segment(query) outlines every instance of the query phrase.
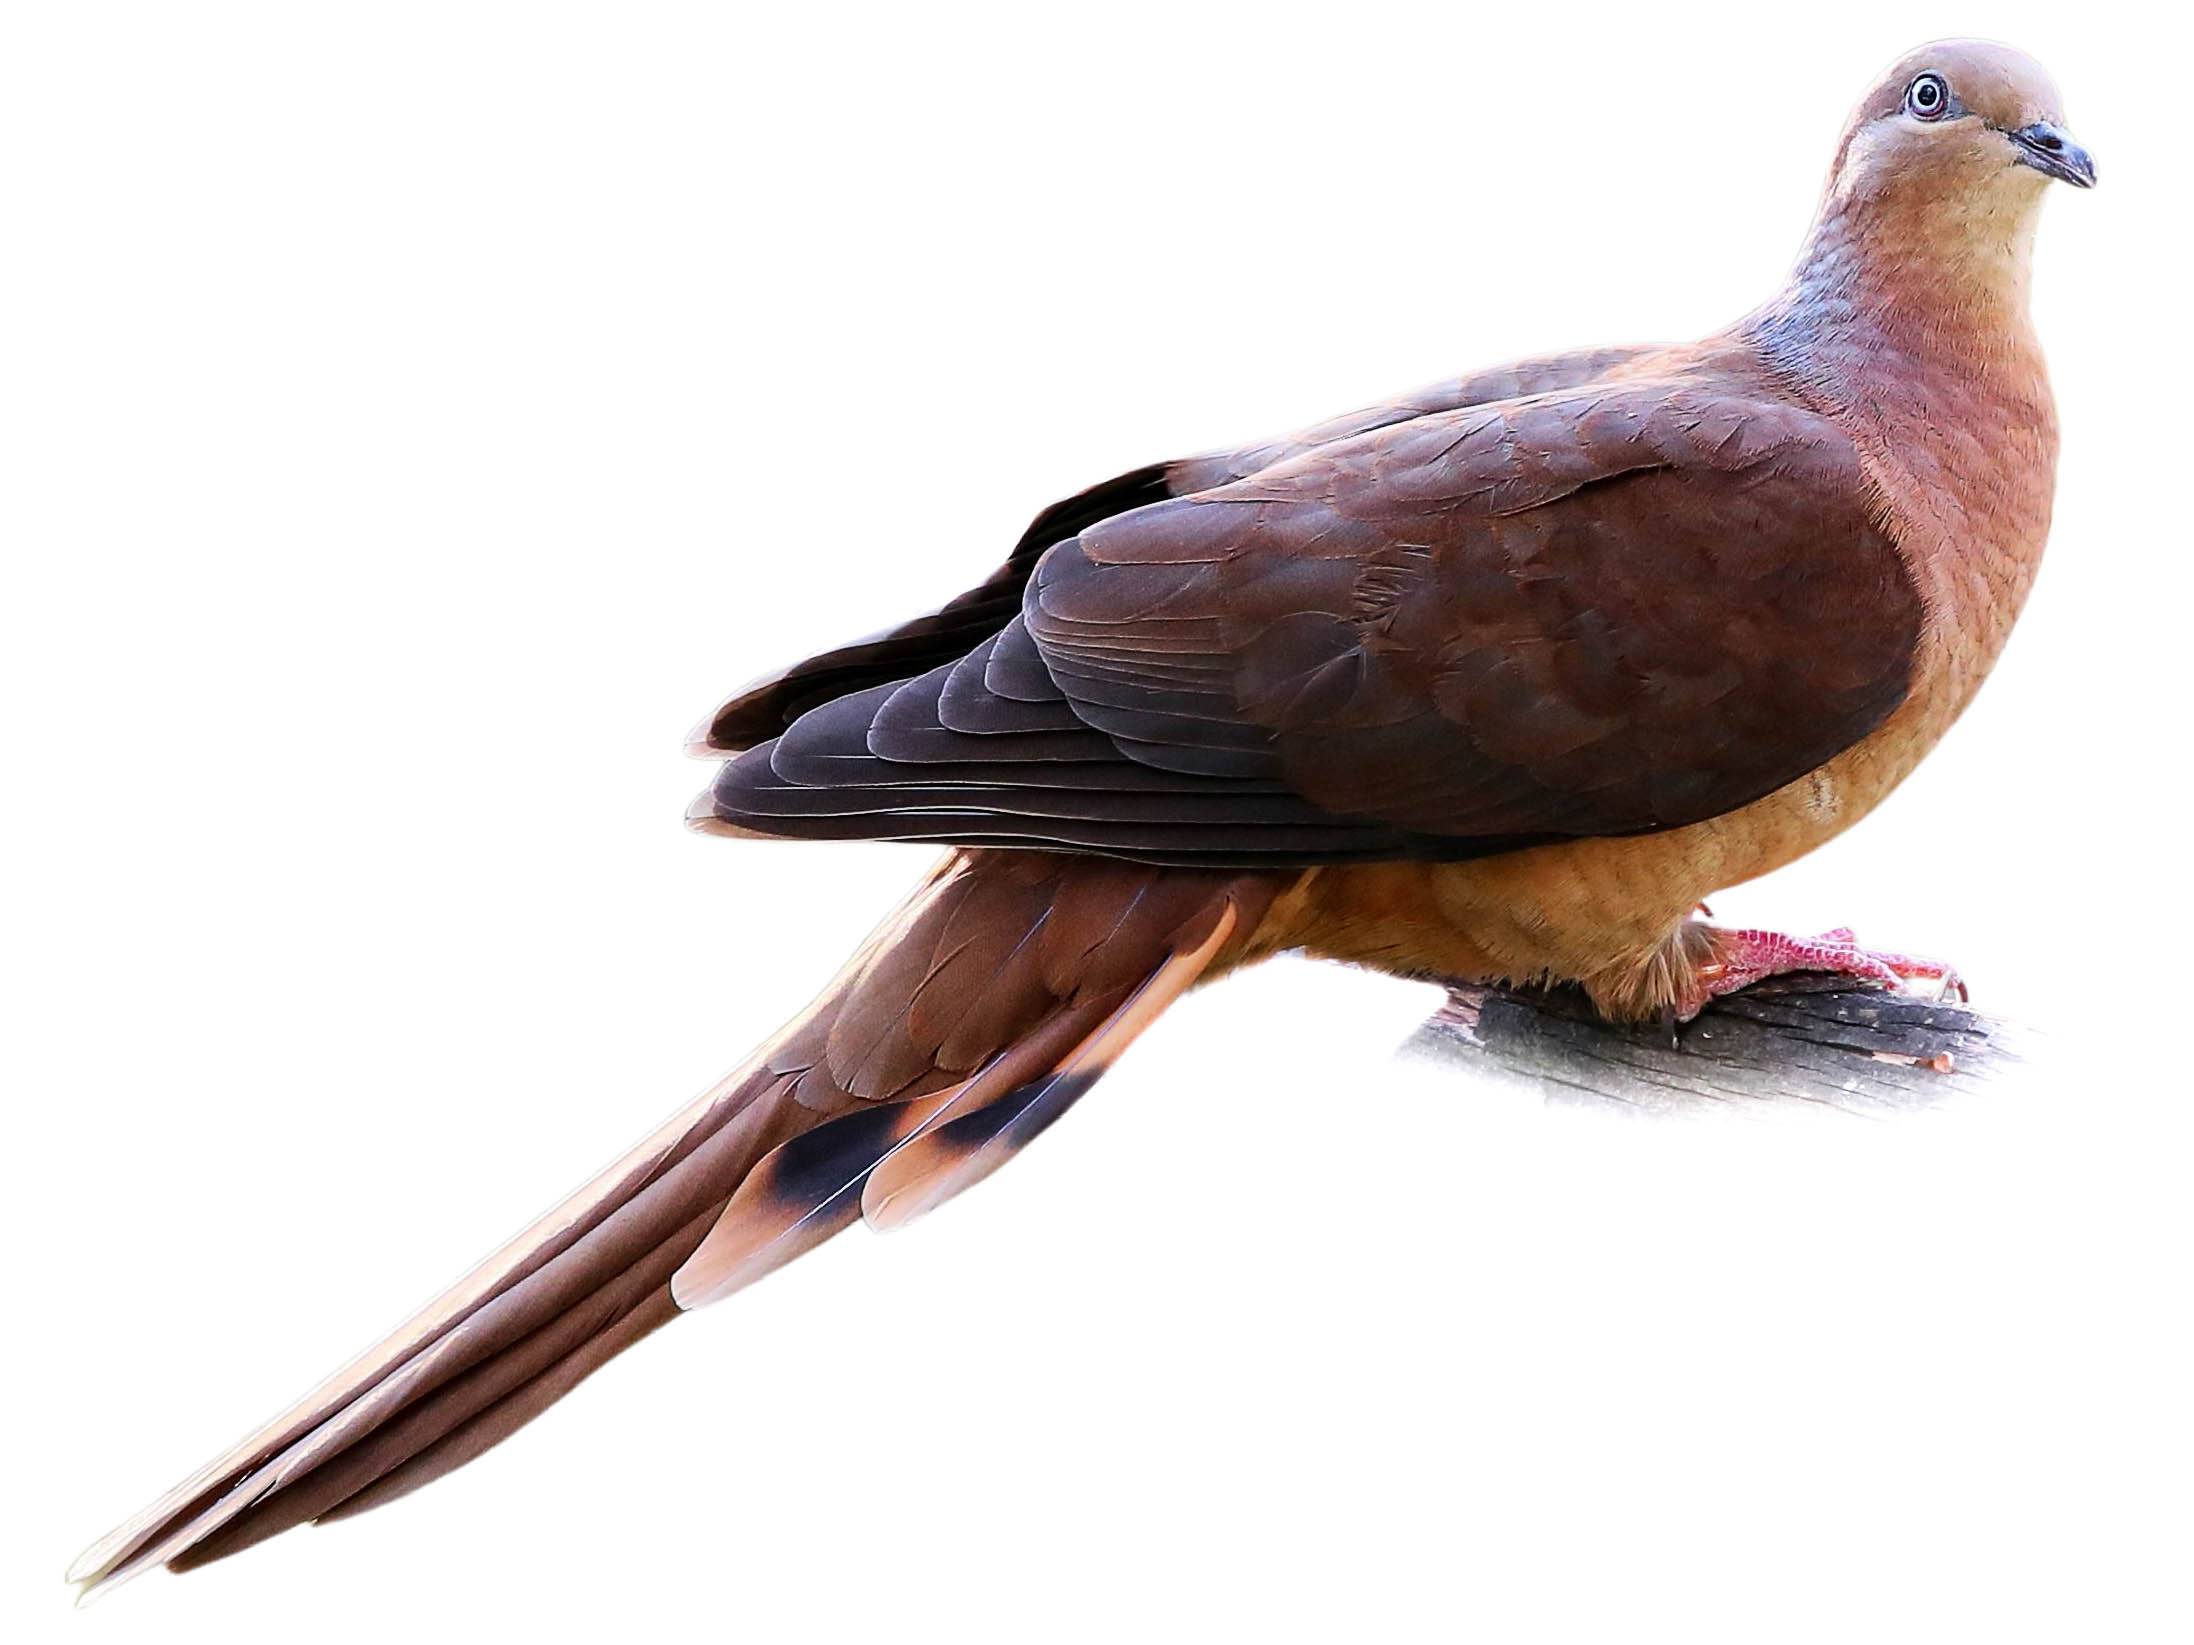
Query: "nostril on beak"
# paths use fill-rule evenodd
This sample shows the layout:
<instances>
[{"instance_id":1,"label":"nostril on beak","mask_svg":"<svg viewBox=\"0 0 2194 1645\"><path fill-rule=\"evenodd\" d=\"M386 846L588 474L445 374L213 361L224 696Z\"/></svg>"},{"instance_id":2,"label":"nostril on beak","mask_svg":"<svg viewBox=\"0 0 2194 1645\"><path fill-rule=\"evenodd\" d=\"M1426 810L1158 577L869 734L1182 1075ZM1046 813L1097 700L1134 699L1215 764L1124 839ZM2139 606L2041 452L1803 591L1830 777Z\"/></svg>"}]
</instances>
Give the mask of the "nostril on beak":
<instances>
[{"instance_id":1,"label":"nostril on beak","mask_svg":"<svg viewBox=\"0 0 2194 1645\"><path fill-rule=\"evenodd\" d=\"M2047 121L2038 121L2006 134L2016 147L2021 161L2048 176L2060 179L2080 188L2092 187L2095 181L2095 167L2091 156L2056 125Z\"/></svg>"}]
</instances>

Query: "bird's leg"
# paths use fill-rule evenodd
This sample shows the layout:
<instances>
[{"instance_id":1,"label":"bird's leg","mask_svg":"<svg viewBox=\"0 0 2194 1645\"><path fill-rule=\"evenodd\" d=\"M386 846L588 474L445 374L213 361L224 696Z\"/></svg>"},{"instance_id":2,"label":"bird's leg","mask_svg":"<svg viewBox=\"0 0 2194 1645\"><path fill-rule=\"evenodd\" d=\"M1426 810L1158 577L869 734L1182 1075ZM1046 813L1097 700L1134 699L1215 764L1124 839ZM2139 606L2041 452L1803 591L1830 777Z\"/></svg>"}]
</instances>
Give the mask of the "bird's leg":
<instances>
[{"instance_id":1,"label":"bird's leg","mask_svg":"<svg viewBox=\"0 0 2194 1645\"><path fill-rule=\"evenodd\" d=\"M1459 979L1445 979L1449 995L1432 1020L1453 1032L1467 1043L1474 1045L1482 1044L1478 1031L1484 1005L1493 991L1487 986Z\"/></svg>"},{"instance_id":2,"label":"bird's leg","mask_svg":"<svg viewBox=\"0 0 2194 1645\"><path fill-rule=\"evenodd\" d=\"M1956 968L1942 961L1859 947L1850 928L1837 928L1806 939L1757 929L1714 929L1712 953L1697 966L1692 997L1679 1001L1678 1014L1688 1021L1713 998L1725 996L1770 977L1799 972L1818 972L1848 976L1889 989L1910 989L1914 984L1933 983L1936 999L1969 997Z\"/></svg>"}]
</instances>

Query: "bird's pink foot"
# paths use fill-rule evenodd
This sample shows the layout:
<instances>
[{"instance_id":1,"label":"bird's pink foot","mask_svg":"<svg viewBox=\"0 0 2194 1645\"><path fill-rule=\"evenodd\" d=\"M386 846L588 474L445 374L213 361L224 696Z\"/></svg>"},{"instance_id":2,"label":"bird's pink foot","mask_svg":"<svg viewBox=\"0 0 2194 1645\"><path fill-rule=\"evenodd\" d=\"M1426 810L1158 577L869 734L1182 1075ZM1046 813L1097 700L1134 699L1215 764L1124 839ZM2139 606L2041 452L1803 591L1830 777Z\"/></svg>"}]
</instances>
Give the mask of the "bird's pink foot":
<instances>
[{"instance_id":1,"label":"bird's pink foot","mask_svg":"<svg viewBox=\"0 0 2194 1645\"><path fill-rule=\"evenodd\" d=\"M1919 985L1932 984L1933 998L1967 1000L1967 989L1956 968L1942 961L1859 947L1850 928L1837 928L1807 939L1754 929L1716 929L1713 955L1698 967L1696 996L1679 1003L1677 1015L1688 1021L1712 999L1725 996L1770 977L1799 972L1818 972L1847 976L1891 990L1919 991Z\"/></svg>"}]
</instances>

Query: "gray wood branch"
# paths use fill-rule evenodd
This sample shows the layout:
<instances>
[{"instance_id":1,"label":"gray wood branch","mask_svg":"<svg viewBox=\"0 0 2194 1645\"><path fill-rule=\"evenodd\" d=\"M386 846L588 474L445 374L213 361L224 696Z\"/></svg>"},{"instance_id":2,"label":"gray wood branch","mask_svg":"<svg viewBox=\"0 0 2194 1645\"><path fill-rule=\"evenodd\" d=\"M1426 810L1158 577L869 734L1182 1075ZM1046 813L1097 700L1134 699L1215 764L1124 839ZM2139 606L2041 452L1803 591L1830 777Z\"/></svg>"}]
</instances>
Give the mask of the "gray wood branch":
<instances>
[{"instance_id":1,"label":"gray wood branch","mask_svg":"<svg viewBox=\"0 0 2194 1645\"><path fill-rule=\"evenodd\" d=\"M2013 1025L1953 1003L1853 986L1849 980L1808 975L1774 979L1715 1003L1672 1038L1666 1028L1621 1028L1602 1023L1578 991L1459 988L1403 1048L1404 1054L1531 1086L1552 1101L1640 1113L1803 1105L1871 1115L1916 1109L1982 1089L2030 1057L2031 1037Z\"/></svg>"}]
</instances>

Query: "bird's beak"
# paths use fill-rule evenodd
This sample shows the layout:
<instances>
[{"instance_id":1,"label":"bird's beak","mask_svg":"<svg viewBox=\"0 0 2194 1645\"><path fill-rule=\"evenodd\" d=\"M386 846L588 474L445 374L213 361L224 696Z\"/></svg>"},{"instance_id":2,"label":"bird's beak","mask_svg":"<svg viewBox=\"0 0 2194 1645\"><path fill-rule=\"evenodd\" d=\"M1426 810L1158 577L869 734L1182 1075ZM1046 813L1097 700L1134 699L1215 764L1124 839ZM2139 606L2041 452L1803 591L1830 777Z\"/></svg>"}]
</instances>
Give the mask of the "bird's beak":
<instances>
[{"instance_id":1,"label":"bird's beak","mask_svg":"<svg viewBox=\"0 0 2194 1645\"><path fill-rule=\"evenodd\" d=\"M2040 121L2008 133L2020 163L2033 167L2048 176L2082 188L2095 186L2096 168L2091 155L2060 128L2048 121Z\"/></svg>"}]
</instances>

